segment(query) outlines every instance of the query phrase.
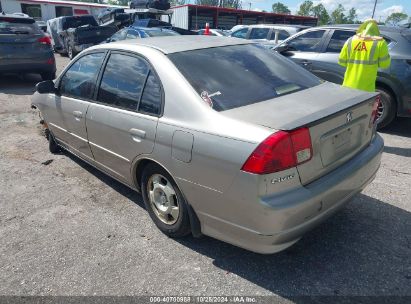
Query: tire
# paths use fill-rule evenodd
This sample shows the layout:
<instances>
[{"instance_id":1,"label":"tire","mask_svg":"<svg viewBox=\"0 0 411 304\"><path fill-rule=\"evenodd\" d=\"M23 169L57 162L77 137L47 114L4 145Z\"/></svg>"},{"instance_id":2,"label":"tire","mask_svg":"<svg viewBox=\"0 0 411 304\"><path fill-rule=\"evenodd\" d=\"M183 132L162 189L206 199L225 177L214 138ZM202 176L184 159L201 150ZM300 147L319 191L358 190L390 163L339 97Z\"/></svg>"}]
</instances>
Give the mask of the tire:
<instances>
[{"instance_id":1,"label":"tire","mask_svg":"<svg viewBox=\"0 0 411 304\"><path fill-rule=\"evenodd\" d=\"M48 137L49 143L49 150L52 154L56 154L62 151L61 150L60 146L57 143L52 133L48 130L47 134L46 132L46 137Z\"/></svg>"},{"instance_id":2,"label":"tire","mask_svg":"<svg viewBox=\"0 0 411 304\"><path fill-rule=\"evenodd\" d=\"M381 105L378 109L377 116L378 114L377 123L377 129L379 130L383 128L388 126L393 120L396 116L396 104L394 96L387 90L383 88L379 87L375 90L381 94Z\"/></svg>"},{"instance_id":3,"label":"tire","mask_svg":"<svg viewBox=\"0 0 411 304\"><path fill-rule=\"evenodd\" d=\"M44 72L40 74L43 81L50 80L54 80L56 77L56 73L54 72Z\"/></svg>"},{"instance_id":4,"label":"tire","mask_svg":"<svg viewBox=\"0 0 411 304\"><path fill-rule=\"evenodd\" d=\"M183 237L191 233L188 206L181 192L171 176L162 168L155 164L150 164L145 167L142 177L141 186L143 199L147 210L151 218L158 228L165 234L170 237L175 238Z\"/></svg>"},{"instance_id":5,"label":"tire","mask_svg":"<svg viewBox=\"0 0 411 304\"><path fill-rule=\"evenodd\" d=\"M68 48L68 56L70 59L71 61L76 55L76 54L71 45L69 43Z\"/></svg>"}]
</instances>

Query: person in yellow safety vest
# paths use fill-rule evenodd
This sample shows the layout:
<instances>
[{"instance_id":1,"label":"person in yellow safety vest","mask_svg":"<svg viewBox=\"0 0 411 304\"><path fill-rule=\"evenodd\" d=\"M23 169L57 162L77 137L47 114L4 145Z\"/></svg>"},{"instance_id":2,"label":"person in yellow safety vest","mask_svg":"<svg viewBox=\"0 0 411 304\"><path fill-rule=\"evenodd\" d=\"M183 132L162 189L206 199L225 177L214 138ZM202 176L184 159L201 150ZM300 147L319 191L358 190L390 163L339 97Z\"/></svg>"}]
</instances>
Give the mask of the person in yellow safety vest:
<instances>
[{"instance_id":1,"label":"person in yellow safety vest","mask_svg":"<svg viewBox=\"0 0 411 304\"><path fill-rule=\"evenodd\" d=\"M378 68L389 68L391 60L388 51L388 47L386 41L381 37L377 22L372 19L368 19L359 28L354 36L348 39L345 43L340 53L338 63L346 68L343 85L344 86L371 92L375 92L375 87Z\"/></svg>"}]
</instances>

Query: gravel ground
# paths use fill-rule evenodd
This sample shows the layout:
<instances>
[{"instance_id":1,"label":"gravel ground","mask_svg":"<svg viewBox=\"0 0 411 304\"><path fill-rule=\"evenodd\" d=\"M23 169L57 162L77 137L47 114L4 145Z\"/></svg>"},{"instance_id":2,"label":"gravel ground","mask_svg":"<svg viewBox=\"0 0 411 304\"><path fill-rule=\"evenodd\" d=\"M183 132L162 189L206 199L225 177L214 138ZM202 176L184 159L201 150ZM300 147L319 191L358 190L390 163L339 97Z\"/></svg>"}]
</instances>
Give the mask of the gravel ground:
<instances>
[{"instance_id":1,"label":"gravel ground","mask_svg":"<svg viewBox=\"0 0 411 304\"><path fill-rule=\"evenodd\" d=\"M53 155L48 152L47 142L41 133L38 114L30 108L30 97L39 78L35 75L23 76L0 76L0 130L1 134L0 159L0 294L9 295L274 295L286 302L299 295L370 295L374 296L411 295L411 119L399 119L388 129L381 133L386 143L381 168L375 181L361 194L357 196L338 214L308 234L294 246L283 252L267 256L255 254L207 237L196 239L189 237L179 240L169 239L158 231L145 211L141 196L74 157L67 154ZM68 63L68 59L57 56L59 70Z\"/></svg>"}]
</instances>

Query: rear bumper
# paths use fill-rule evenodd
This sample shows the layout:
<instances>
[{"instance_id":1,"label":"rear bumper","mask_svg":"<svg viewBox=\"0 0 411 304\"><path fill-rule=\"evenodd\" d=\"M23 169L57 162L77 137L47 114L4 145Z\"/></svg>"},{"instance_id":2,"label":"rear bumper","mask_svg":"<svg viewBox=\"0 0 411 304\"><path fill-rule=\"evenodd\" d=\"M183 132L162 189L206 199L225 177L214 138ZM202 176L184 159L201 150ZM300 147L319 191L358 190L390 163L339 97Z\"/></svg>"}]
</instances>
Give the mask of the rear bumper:
<instances>
[{"instance_id":1,"label":"rear bumper","mask_svg":"<svg viewBox=\"0 0 411 304\"><path fill-rule=\"evenodd\" d=\"M0 73L33 72L31 73L51 72L55 72L56 70L54 55L51 52L51 56L47 57L38 58L30 59L14 59L0 60ZM52 60L52 64L48 63L48 60Z\"/></svg>"},{"instance_id":2,"label":"rear bumper","mask_svg":"<svg viewBox=\"0 0 411 304\"><path fill-rule=\"evenodd\" d=\"M337 211L351 198L362 190L373 180L380 165L382 151L384 144L383 139L377 134L369 146L355 157L337 169L304 187L293 188L277 194L260 197L258 203L255 204L255 209L249 211L248 216L252 217L258 216L259 230L250 229L245 222L244 225L235 224L207 214L199 214L203 233L252 251L267 254L278 252L290 246L301 238L303 234L318 225ZM237 215L244 219L244 213Z\"/></svg>"}]
</instances>

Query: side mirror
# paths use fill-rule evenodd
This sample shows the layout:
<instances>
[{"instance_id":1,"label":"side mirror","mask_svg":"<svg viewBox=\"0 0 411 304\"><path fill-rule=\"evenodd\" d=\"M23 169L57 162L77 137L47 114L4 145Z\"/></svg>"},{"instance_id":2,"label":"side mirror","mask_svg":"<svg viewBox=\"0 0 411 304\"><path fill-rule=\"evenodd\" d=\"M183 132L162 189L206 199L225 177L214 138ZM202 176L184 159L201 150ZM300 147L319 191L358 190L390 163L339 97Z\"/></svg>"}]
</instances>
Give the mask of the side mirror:
<instances>
[{"instance_id":1,"label":"side mirror","mask_svg":"<svg viewBox=\"0 0 411 304\"><path fill-rule=\"evenodd\" d=\"M52 80L49 80L41 82L36 85L36 91L41 94L54 93L56 93L57 90L56 90L54 82Z\"/></svg>"},{"instance_id":2,"label":"side mirror","mask_svg":"<svg viewBox=\"0 0 411 304\"><path fill-rule=\"evenodd\" d=\"M278 53L282 53L286 52L290 50L290 45L289 47L288 43L283 43L285 44L282 44L274 48L274 50L278 52Z\"/></svg>"}]
</instances>

